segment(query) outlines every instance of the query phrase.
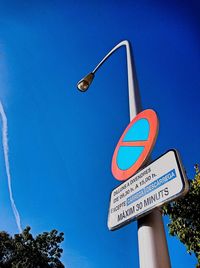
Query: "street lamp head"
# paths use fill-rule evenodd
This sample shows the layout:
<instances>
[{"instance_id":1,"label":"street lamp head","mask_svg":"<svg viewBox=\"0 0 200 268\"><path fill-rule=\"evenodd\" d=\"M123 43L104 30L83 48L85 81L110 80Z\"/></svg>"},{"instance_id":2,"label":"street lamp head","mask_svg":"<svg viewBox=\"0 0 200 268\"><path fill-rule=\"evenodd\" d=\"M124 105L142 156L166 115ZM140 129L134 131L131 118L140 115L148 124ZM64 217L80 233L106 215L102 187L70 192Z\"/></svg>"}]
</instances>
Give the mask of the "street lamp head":
<instances>
[{"instance_id":1,"label":"street lamp head","mask_svg":"<svg viewBox=\"0 0 200 268\"><path fill-rule=\"evenodd\" d=\"M77 88L82 92L88 91L87 90L92 82L94 78L94 73L90 73L87 75L77 83Z\"/></svg>"}]
</instances>

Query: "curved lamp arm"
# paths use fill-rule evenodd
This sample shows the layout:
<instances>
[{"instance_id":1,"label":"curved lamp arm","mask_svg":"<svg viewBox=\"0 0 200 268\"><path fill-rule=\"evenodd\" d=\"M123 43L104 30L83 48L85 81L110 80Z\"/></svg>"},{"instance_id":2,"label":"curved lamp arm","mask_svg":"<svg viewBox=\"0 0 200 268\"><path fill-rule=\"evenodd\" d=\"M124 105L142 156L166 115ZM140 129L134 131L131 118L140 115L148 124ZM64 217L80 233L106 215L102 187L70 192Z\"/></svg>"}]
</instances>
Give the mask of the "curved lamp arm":
<instances>
[{"instance_id":1,"label":"curved lamp arm","mask_svg":"<svg viewBox=\"0 0 200 268\"><path fill-rule=\"evenodd\" d=\"M136 115L138 113L142 110L141 105L140 96L138 86L137 78L136 74L135 67L132 60L131 46L129 42L125 40L117 44L100 62L95 68L92 72L87 75L82 79L78 82L77 86L80 91L84 92L88 89L94 78L95 74L97 71L110 56L118 49L123 46L127 47L126 48L127 61L128 81L129 98L129 102L130 120L132 120Z\"/></svg>"}]
</instances>

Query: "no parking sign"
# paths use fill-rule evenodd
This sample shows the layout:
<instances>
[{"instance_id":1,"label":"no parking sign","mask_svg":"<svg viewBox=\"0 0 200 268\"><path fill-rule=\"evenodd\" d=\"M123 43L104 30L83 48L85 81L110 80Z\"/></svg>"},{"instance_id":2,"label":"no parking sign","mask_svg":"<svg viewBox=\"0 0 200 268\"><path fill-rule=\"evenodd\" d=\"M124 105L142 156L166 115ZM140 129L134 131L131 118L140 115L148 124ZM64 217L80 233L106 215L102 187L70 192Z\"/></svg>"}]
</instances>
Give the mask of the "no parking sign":
<instances>
[{"instance_id":1,"label":"no parking sign","mask_svg":"<svg viewBox=\"0 0 200 268\"><path fill-rule=\"evenodd\" d=\"M147 109L138 114L129 124L122 135L117 145L113 155L112 164L112 173L116 179L122 181L126 180L135 174L135 173L145 162L148 158L152 150L156 140L158 133L159 124L157 114L151 109Z\"/></svg>"}]
</instances>

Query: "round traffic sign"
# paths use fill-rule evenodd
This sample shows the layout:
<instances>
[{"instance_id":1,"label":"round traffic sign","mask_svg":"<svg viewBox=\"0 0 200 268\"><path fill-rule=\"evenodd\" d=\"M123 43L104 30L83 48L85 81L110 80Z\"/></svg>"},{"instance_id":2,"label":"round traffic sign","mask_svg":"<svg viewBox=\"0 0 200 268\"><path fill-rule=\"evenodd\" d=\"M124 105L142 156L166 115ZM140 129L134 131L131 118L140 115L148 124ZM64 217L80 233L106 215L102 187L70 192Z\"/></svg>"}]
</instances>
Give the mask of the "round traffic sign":
<instances>
[{"instance_id":1,"label":"round traffic sign","mask_svg":"<svg viewBox=\"0 0 200 268\"><path fill-rule=\"evenodd\" d=\"M159 124L158 119L156 112L151 109L147 109L138 114L129 124L122 135L115 149L112 160L112 173L116 179L122 181L127 179L134 175L134 174L144 163L148 158L154 146L157 137Z\"/></svg>"}]
</instances>

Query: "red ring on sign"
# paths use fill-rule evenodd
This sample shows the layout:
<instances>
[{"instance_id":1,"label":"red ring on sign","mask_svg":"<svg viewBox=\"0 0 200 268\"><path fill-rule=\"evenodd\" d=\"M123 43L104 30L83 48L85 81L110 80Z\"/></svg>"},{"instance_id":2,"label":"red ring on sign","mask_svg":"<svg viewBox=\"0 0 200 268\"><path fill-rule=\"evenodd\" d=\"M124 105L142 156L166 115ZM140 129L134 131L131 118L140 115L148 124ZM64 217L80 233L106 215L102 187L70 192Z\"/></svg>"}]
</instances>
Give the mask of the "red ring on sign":
<instances>
[{"instance_id":1,"label":"red ring on sign","mask_svg":"<svg viewBox=\"0 0 200 268\"><path fill-rule=\"evenodd\" d=\"M114 177L118 180L122 181L126 180L132 176L133 176L136 171L143 165L148 158L153 148L158 134L159 124L158 118L156 113L155 111L151 109L147 109L138 114L129 124L123 133L115 149L112 160L112 172ZM122 146L144 146L144 149L134 164L129 168L125 170L120 169L117 164L117 157L119 149ZM148 139L145 141L141 141L125 142L123 141L125 136L131 127L140 119L144 119L148 120L149 126L149 130Z\"/></svg>"}]
</instances>

